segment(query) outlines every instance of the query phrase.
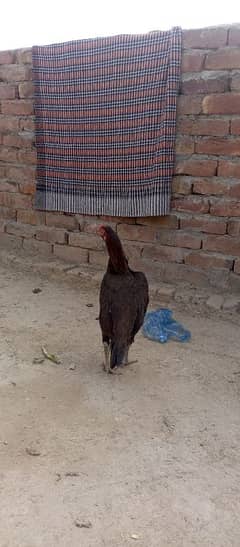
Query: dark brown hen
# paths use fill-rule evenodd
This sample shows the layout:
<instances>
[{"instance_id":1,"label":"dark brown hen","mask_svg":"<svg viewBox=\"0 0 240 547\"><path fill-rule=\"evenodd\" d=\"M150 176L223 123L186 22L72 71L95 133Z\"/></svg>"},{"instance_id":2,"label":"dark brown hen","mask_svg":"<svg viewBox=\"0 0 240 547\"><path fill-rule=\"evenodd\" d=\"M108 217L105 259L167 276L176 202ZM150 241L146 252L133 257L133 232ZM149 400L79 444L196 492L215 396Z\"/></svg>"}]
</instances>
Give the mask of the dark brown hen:
<instances>
[{"instance_id":1,"label":"dark brown hen","mask_svg":"<svg viewBox=\"0 0 240 547\"><path fill-rule=\"evenodd\" d=\"M128 364L128 354L129 348L143 323L149 300L148 283L144 273L132 271L128 266L128 262L123 250L119 237L110 226L102 226L96 230L106 243L109 256L107 270L102 280L100 292L100 313L99 318L104 348L105 362L105 371L110 372L122 365Z\"/></svg>"}]
</instances>

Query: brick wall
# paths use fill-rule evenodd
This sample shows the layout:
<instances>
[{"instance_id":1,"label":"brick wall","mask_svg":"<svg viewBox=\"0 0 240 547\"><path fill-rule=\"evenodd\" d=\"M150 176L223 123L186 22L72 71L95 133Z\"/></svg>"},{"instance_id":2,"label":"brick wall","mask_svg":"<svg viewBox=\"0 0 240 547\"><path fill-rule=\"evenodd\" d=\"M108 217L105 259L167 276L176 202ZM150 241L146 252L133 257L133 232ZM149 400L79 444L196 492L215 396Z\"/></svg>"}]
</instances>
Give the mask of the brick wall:
<instances>
[{"instance_id":1,"label":"brick wall","mask_svg":"<svg viewBox=\"0 0 240 547\"><path fill-rule=\"evenodd\" d=\"M31 252L47 256L52 255L73 262L105 266L106 258L102 242L93 233L92 222L109 222L117 229L133 267L145 269L149 276L167 281L183 280L197 284L208 283L221 287L240 288L240 26L184 31L181 91L178 102L178 119L176 149L176 164L173 185L172 211L168 217L128 219L124 218L94 217L35 211L33 205L35 178L36 153L34 145L33 88L31 78L31 50L23 50L0 52L0 246L15 249L23 248Z\"/></svg>"}]
</instances>

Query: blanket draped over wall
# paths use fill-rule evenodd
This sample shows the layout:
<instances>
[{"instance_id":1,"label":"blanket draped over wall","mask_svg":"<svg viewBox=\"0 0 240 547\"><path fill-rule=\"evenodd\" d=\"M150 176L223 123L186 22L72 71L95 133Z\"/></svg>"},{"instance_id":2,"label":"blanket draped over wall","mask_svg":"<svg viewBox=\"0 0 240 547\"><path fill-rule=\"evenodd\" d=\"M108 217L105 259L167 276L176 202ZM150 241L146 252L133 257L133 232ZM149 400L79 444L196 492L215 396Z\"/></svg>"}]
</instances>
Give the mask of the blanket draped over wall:
<instances>
[{"instance_id":1,"label":"blanket draped over wall","mask_svg":"<svg viewBox=\"0 0 240 547\"><path fill-rule=\"evenodd\" d=\"M35 89L35 100L37 161L37 182L36 205L38 209L76 213L121 216L142 216L165 215L169 213L173 170L176 126L176 106L181 64L181 29L175 28L170 31L136 35L122 35L104 38L90 39L46 46L33 46L33 66Z\"/></svg>"}]
</instances>

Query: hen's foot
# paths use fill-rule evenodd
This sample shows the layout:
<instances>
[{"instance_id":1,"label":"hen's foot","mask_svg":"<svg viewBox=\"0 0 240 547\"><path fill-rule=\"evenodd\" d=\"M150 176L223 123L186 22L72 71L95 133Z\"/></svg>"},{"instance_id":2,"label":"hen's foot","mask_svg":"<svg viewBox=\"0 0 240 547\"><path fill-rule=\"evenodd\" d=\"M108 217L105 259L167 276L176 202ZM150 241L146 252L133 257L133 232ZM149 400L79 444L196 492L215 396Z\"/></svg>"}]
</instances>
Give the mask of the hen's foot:
<instances>
[{"instance_id":1,"label":"hen's foot","mask_svg":"<svg viewBox=\"0 0 240 547\"><path fill-rule=\"evenodd\" d=\"M123 364L123 366L128 366L134 364L138 362L138 360L132 360L134 361L129 361Z\"/></svg>"},{"instance_id":2,"label":"hen's foot","mask_svg":"<svg viewBox=\"0 0 240 547\"><path fill-rule=\"evenodd\" d=\"M122 373L120 369L120 367L113 367L115 368L110 368L108 372L111 374L118 375L122 375Z\"/></svg>"}]
</instances>

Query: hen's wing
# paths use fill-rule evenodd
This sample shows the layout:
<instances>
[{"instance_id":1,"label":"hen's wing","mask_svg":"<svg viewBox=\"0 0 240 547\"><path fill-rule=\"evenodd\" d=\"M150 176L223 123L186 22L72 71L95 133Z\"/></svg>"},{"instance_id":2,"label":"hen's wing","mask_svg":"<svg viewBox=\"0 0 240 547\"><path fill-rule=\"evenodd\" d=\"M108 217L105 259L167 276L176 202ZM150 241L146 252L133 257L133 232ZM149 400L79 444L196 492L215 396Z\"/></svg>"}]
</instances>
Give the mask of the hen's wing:
<instances>
[{"instance_id":1,"label":"hen's wing","mask_svg":"<svg viewBox=\"0 0 240 547\"><path fill-rule=\"evenodd\" d=\"M109 279L109 275L105 274L102 281L100 291L100 306L99 321L102 333L103 341L107 341L107 339L111 339L113 330L111 307L112 296L108 281Z\"/></svg>"},{"instance_id":2,"label":"hen's wing","mask_svg":"<svg viewBox=\"0 0 240 547\"><path fill-rule=\"evenodd\" d=\"M129 271L129 274L117 275L111 274L107 272L104 277L101 285L100 294L100 312L99 319L103 337L104 339L119 340L122 344L130 345L133 341L136 334L142 326L148 303L148 284L145 275L140 272L135 272Z\"/></svg>"},{"instance_id":3,"label":"hen's wing","mask_svg":"<svg viewBox=\"0 0 240 547\"><path fill-rule=\"evenodd\" d=\"M147 280L145 276L142 272L135 272L135 310L136 314L135 319L132 330L132 343L135 336L140 329L143 324L145 315L149 301L149 295L148 284Z\"/></svg>"}]
</instances>

